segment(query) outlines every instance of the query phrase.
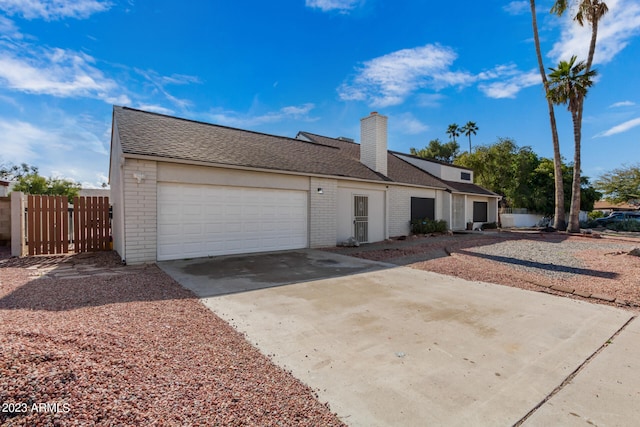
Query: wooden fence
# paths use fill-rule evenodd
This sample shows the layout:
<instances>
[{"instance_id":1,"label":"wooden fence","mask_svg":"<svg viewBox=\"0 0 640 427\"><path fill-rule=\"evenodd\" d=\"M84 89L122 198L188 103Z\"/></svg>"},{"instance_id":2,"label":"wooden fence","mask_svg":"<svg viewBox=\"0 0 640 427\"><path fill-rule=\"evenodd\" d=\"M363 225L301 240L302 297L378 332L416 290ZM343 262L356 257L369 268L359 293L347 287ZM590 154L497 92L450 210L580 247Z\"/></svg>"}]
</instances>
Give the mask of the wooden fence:
<instances>
[{"instance_id":1,"label":"wooden fence","mask_svg":"<svg viewBox=\"0 0 640 427\"><path fill-rule=\"evenodd\" d=\"M63 254L72 251L76 253L105 250L110 250L110 232L111 226L108 197L75 197L73 201L73 209L69 208L68 199L64 196L49 196L29 195L27 199L26 220L26 236L29 255L52 254Z\"/></svg>"}]
</instances>

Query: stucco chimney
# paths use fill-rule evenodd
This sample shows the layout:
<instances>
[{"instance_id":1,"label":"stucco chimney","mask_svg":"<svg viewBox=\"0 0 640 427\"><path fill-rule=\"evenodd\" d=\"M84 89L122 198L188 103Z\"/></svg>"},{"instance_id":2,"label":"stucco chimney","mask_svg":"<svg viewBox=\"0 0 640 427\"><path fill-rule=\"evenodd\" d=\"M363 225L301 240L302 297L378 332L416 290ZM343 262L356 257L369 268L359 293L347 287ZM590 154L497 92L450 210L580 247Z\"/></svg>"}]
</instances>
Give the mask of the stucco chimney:
<instances>
[{"instance_id":1,"label":"stucco chimney","mask_svg":"<svg viewBox=\"0 0 640 427\"><path fill-rule=\"evenodd\" d=\"M365 165L377 172L387 176L387 117L379 114L373 111L368 117L361 119L361 134L360 161Z\"/></svg>"}]
</instances>

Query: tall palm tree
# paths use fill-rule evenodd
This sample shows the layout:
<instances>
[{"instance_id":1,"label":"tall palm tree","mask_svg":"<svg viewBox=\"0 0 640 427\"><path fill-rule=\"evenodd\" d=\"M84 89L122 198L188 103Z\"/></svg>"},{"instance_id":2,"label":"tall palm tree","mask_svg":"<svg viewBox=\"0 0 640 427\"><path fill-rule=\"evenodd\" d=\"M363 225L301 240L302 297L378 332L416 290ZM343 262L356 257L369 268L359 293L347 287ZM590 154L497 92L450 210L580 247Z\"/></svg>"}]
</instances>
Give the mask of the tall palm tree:
<instances>
[{"instance_id":1,"label":"tall palm tree","mask_svg":"<svg viewBox=\"0 0 640 427\"><path fill-rule=\"evenodd\" d=\"M589 73L593 64L598 32L598 25L600 20L608 11L608 6L602 0L575 0L579 2L574 20L578 22L579 25L584 26L585 21L589 23L592 29L589 50L584 72ZM563 15L569 7L568 0L556 0L551 11L559 16ZM583 103L579 102L578 120L581 126L582 121L583 107ZM572 184L573 189L580 188L579 173L578 174L578 182L576 182L575 165L574 167L574 180ZM574 210L573 202L577 198L572 195L572 204L570 212ZM580 157L580 152L573 155L576 156Z\"/></svg>"},{"instance_id":2,"label":"tall palm tree","mask_svg":"<svg viewBox=\"0 0 640 427\"><path fill-rule=\"evenodd\" d=\"M558 134L556 121L553 102L548 97L548 82L542 57L538 32L535 0L530 0L535 47L539 68L548 107L553 146L554 160L555 205L554 214L554 228L561 230L566 230L566 219L564 201L564 189L562 169L562 159L560 151Z\"/></svg>"},{"instance_id":3,"label":"tall palm tree","mask_svg":"<svg viewBox=\"0 0 640 427\"><path fill-rule=\"evenodd\" d=\"M453 142L456 142L456 138L461 135L460 134L460 130L459 126L455 123L449 125L447 130L446 133L452 138Z\"/></svg>"},{"instance_id":4,"label":"tall palm tree","mask_svg":"<svg viewBox=\"0 0 640 427\"><path fill-rule=\"evenodd\" d=\"M469 152L470 154L472 150L471 141L471 134L476 135L476 134L479 129L475 122L469 121L468 121L466 125L461 128L460 131L469 138Z\"/></svg>"},{"instance_id":5,"label":"tall palm tree","mask_svg":"<svg viewBox=\"0 0 640 427\"><path fill-rule=\"evenodd\" d=\"M599 23L600 19L608 12L608 8L607 4L599 0L580 0L575 17L573 18L583 27L586 20L591 26L592 32L591 37L587 61L585 70L590 71L593 63L597 39ZM551 12L561 16L568 8L568 0L557 0L551 10Z\"/></svg>"},{"instance_id":6,"label":"tall palm tree","mask_svg":"<svg viewBox=\"0 0 640 427\"><path fill-rule=\"evenodd\" d=\"M593 80L597 73L593 70L586 70L586 63L583 61L576 63L577 56L573 56L569 62L561 61L556 69L550 68L549 80L548 97L553 103L558 105L562 104L567 106L572 117L574 136L574 157L573 174L572 193L568 232L579 232L580 193L581 187L580 173L581 163L581 126L583 102L588 90L593 84Z\"/></svg>"}]
</instances>

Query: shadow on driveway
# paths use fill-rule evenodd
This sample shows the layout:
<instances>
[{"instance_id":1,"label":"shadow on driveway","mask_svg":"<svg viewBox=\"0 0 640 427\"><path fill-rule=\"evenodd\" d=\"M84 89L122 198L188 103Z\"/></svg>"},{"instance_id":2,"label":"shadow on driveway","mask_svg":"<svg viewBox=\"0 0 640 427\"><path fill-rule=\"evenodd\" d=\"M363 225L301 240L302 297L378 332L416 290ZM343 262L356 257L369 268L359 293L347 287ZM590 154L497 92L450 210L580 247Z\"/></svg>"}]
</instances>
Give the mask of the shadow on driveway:
<instances>
[{"instance_id":1,"label":"shadow on driveway","mask_svg":"<svg viewBox=\"0 0 640 427\"><path fill-rule=\"evenodd\" d=\"M307 250L286 251L235 256L228 256L159 262L158 266L167 274L200 297L209 297L237 293L284 285L345 276L392 267L393 265L315 250Z\"/></svg>"}]
</instances>

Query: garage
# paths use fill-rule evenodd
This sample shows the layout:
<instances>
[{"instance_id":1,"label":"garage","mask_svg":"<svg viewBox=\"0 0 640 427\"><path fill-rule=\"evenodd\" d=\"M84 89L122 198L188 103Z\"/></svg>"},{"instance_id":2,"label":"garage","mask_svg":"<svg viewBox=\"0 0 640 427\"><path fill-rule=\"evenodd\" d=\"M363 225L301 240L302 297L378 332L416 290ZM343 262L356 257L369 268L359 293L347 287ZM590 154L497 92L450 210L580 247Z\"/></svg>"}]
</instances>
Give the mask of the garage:
<instances>
[{"instance_id":1,"label":"garage","mask_svg":"<svg viewBox=\"0 0 640 427\"><path fill-rule=\"evenodd\" d=\"M157 260L166 260L304 248L308 246L308 192L302 191L225 186L169 183L158 183L157 204L158 213L157 220Z\"/></svg>"}]
</instances>

